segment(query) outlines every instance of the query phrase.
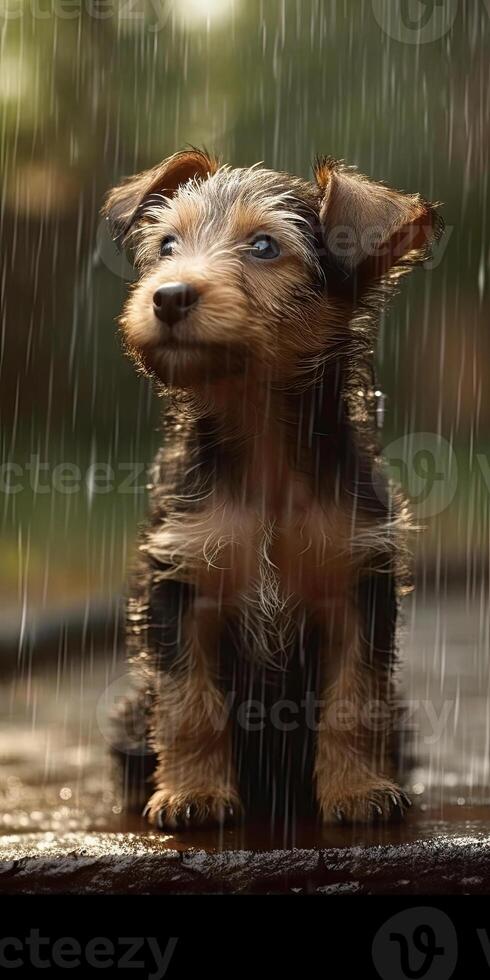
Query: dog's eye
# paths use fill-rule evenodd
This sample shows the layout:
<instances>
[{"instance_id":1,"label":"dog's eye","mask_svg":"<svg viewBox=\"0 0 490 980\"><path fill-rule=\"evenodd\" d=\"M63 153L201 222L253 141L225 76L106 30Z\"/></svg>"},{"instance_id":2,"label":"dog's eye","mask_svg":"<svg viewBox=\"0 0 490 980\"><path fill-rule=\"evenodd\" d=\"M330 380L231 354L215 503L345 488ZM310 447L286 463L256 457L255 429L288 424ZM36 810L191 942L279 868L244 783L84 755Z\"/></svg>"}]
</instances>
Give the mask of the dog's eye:
<instances>
[{"instance_id":1,"label":"dog's eye","mask_svg":"<svg viewBox=\"0 0 490 980\"><path fill-rule=\"evenodd\" d=\"M276 240L270 236L264 234L256 237L250 244L250 255L255 258L264 259L274 259L280 255L280 248Z\"/></svg>"},{"instance_id":2,"label":"dog's eye","mask_svg":"<svg viewBox=\"0 0 490 980\"><path fill-rule=\"evenodd\" d=\"M162 257L171 256L173 252L173 248L176 242L175 236L169 235L162 240L160 248L160 254Z\"/></svg>"}]
</instances>

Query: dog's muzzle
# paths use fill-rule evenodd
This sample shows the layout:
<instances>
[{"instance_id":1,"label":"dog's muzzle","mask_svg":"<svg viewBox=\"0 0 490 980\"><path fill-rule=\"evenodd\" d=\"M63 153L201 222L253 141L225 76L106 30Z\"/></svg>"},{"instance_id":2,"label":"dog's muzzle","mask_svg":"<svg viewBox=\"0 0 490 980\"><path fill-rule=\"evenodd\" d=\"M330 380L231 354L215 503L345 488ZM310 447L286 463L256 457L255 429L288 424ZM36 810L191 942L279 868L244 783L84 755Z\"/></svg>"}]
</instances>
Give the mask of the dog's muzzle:
<instances>
[{"instance_id":1,"label":"dog's muzzle","mask_svg":"<svg viewBox=\"0 0 490 980\"><path fill-rule=\"evenodd\" d=\"M182 321L195 306L199 299L199 291L189 283L181 282L171 282L159 287L153 295L153 308L155 316L161 321L171 327Z\"/></svg>"}]
</instances>

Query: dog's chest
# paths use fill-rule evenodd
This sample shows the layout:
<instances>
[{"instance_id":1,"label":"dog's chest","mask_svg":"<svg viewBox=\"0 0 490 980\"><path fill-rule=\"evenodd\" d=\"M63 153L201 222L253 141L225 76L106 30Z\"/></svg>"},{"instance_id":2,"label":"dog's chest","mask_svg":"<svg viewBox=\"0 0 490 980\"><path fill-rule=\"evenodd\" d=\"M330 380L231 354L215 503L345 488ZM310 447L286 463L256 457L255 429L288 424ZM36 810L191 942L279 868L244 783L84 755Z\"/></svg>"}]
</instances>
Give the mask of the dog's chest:
<instances>
[{"instance_id":1,"label":"dog's chest","mask_svg":"<svg viewBox=\"0 0 490 980\"><path fill-rule=\"evenodd\" d=\"M345 513L338 507L323 507L301 491L288 495L288 506L268 510L264 506L240 505L216 498L196 509L170 511L161 526L152 530L146 549L166 567L166 576L194 583L201 594L225 603L258 591L265 596L280 592L283 597L297 597L311 600L320 599L333 590L343 589L352 569L350 524Z\"/></svg>"}]
</instances>

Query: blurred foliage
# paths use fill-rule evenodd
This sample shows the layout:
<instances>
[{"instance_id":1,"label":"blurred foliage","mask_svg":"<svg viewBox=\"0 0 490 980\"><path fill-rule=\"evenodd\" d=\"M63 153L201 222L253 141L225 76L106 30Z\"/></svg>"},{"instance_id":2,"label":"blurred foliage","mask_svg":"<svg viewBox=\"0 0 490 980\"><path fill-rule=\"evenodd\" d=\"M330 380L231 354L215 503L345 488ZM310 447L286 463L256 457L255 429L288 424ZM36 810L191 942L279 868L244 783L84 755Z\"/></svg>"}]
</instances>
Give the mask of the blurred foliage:
<instances>
[{"instance_id":1,"label":"blurred foliage","mask_svg":"<svg viewBox=\"0 0 490 980\"><path fill-rule=\"evenodd\" d=\"M30 0L0 0L0 86L2 201L1 224L5 255L2 265L1 460L20 459L33 452L53 462L81 457L149 459L157 438L158 404L119 353L114 322L128 286L95 255L101 202L106 189L124 175L152 164L187 143L206 146L237 166L263 160L267 165L307 175L316 152L329 153L353 163L372 176L445 203L444 214L449 227L442 260L432 272L420 271L402 289L381 329L379 356L382 383L388 394L387 436L420 430L440 432L457 445L487 445L490 405L483 397L489 372L488 305L488 159L490 143L490 15L484 2L460 0L455 25L440 39L422 45L396 42L379 25L369 0ZM443 538L464 552L468 545L467 503L458 496L461 513L452 510ZM26 493L22 508L24 522L41 548L43 539L32 498ZM488 525L488 492L471 516L478 540ZM68 519L55 517L67 536L83 533L81 508ZM11 543L19 505L6 502L5 528ZM110 588L122 573L118 557L106 578ZM114 499L119 524L129 519L124 506Z\"/></svg>"}]
</instances>

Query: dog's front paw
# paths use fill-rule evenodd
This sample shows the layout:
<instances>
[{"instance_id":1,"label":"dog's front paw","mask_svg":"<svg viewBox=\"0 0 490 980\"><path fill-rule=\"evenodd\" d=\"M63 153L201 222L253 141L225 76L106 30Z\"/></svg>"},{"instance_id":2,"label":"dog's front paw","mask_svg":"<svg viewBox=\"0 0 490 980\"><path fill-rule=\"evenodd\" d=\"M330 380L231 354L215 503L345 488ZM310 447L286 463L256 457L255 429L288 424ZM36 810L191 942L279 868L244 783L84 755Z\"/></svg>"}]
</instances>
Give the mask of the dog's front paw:
<instances>
[{"instance_id":1,"label":"dog's front paw","mask_svg":"<svg viewBox=\"0 0 490 980\"><path fill-rule=\"evenodd\" d=\"M320 801L320 805L323 821L327 823L338 822L345 823L372 823L404 816L411 803L406 794L395 785L387 781L380 781L367 788L356 790L351 788L325 794Z\"/></svg>"},{"instance_id":2,"label":"dog's front paw","mask_svg":"<svg viewBox=\"0 0 490 980\"><path fill-rule=\"evenodd\" d=\"M144 814L151 824L162 830L190 829L205 826L220 826L237 822L241 809L241 805L237 796L232 793L202 794L189 795L175 794L170 794L166 791L157 790L152 796L145 807Z\"/></svg>"}]
</instances>

